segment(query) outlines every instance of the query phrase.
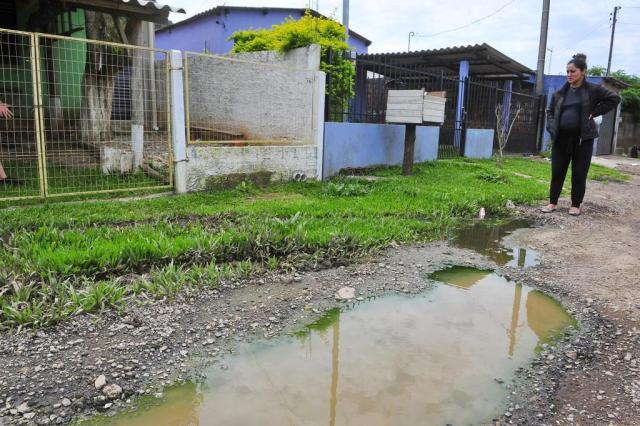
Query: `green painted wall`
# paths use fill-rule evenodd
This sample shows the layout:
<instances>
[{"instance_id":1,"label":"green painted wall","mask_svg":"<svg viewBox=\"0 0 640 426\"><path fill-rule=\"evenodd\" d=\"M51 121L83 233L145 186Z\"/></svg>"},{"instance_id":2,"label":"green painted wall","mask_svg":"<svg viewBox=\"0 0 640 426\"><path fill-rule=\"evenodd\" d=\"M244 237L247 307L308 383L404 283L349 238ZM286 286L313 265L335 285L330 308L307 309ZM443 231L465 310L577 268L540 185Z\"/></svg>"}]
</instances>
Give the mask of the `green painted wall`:
<instances>
[{"instance_id":1,"label":"green painted wall","mask_svg":"<svg viewBox=\"0 0 640 426\"><path fill-rule=\"evenodd\" d=\"M53 45L54 70L57 86L58 94L61 98L66 117L69 115L76 115L81 105L82 95L82 80L84 72L86 59L86 45L84 41L86 39L84 12L80 10L72 14L71 13L72 23L67 22L66 17L58 22L58 31L62 32L69 28L83 28L82 30L72 34L72 37L82 39L78 41L55 41Z\"/></svg>"},{"instance_id":2,"label":"green painted wall","mask_svg":"<svg viewBox=\"0 0 640 426\"><path fill-rule=\"evenodd\" d=\"M70 14L71 23L66 15L59 17L56 23L57 33L62 33L72 28L83 28L70 35L79 41L63 40L54 40L52 46L52 53L53 61L48 63L41 59L41 76L43 99L45 114L49 115L49 101L48 96L49 90L45 70L48 64L52 64L57 93L61 100L65 118L72 118L78 115L82 99L82 79L85 67L86 51L86 46L83 41L86 37L84 11L78 10ZM17 35L9 35L5 33L6 43L2 50L3 59L0 63L0 100L11 104L16 118L30 118L33 114L33 92L31 66L31 42L29 36ZM31 1L17 3L18 30L28 31L27 24L28 18L35 9L36 3ZM45 49L41 46L40 53L42 59L45 55ZM40 38L41 45L45 39Z\"/></svg>"}]
</instances>

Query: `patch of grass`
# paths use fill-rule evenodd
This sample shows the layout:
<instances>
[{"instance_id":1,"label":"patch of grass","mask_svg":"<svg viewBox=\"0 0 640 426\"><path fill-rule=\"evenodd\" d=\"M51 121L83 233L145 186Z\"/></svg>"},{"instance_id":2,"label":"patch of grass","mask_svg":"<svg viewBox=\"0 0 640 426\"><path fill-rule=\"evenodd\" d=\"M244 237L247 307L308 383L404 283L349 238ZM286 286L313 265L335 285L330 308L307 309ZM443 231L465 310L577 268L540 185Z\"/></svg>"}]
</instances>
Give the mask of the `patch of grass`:
<instances>
[{"instance_id":1,"label":"patch of grass","mask_svg":"<svg viewBox=\"0 0 640 426\"><path fill-rule=\"evenodd\" d=\"M142 172L130 173L111 173L105 174L100 167L68 167L60 164L48 163L47 170L49 193L54 194L73 192L119 189L154 186L165 184L158 179ZM23 161L6 161L3 165L8 175L18 180L14 185L0 185L0 197L25 196L38 195L40 190L38 172L35 162Z\"/></svg>"},{"instance_id":2,"label":"patch of grass","mask_svg":"<svg viewBox=\"0 0 640 426\"><path fill-rule=\"evenodd\" d=\"M503 184L508 183L508 178L504 173L496 172L482 171L475 176L479 179L492 183L498 183Z\"/></svg>"},{"instance_id":3,"label":"patch of grass","mask_svg":"<svg viewBox=\"0 0 640 426\"><path fill-rule=\"evenodd\" d=\"M505 162L504 169L512 172L516 172L528 175L534 178L549 181L551 176L551 162L546 159L532 158L510 158ZM596 164L591 164L589 172L588 179L597 180L601 180L624 181L628 180L628 176L614 169L609 168ZM570 183L571 179L571 169L570 167L564 182Z\"/></svg>"},{"instance_id":4,"label":"patch of grass","mask_svg":"<svg viewBox=\"0 0 640 426\"><path fill-rule=\"evenodd\" d=\"M364 182L352 180L341 180L329 182L325 188L325 193L330 196L339 197L347 197L360 196L365 195L369 193L369 186Z\"/></svg>"},{"instance_id":5,"label":"patch of grass","mask_svg":"<svg viewBox=\"0 0 640 426\"><path fill-rule=\"evenodd\" d=\"M257 270L317 268L346 264L393 242L406 243L441 238L460 221L475 216L481 206L493 217L509 214L504 204L509 199L518 204L537 202L547 196L547 183L513 174L548 175L550 164L533 160L506 158L501 170L492 161L446 160L415 165L413 177L402 176L399 166L371 172L386 178L371 182L342 179L326 182L285 183L262 188L248 186L212 192L121 202L101 202L70 204L48 203L44 205L0 211L0 325L7 327L23 324L39 325L81 312L124 307L131 298L170 297L178 292L218 284L223 277L253 273ZM122 278L132 274L142 277L130 282ZM24 288L20 296L15 288Z\"/></svg>"},{"instance_id":6,"label":"patch of grass","mask_svg":"<svg viewBox=\"0 0 640 426\"><path fill-rule=\"evenodd\" d=\"M604 182L612 182L621 183L625 182L629 180L629 175L622 173L617 170L593 164L590 169L589 174L589 178L593 180Z\"/></svg>"},{"instance_id":7,"label":"patch of grass","mask_svg":"<svg viewBox=\"0 0 640 426\"><path fill-rule=\"evenodd\" d=\"M121 278L95 281L88 279L80 280L74 284L69 280L48 279L38 284L34 283L16 289L0 297L0 329L29 326L43 326L50 325L68 317L85 313L98 312L113 308L123 310L129 301L151 298L157 299L174 297L180 290L195 291L203 287L216 288L225 280L235 280L250 277L264 271L264 266L247 261L220 264L211 263L192 267L183 266L172 263L164 267L155 268L149 273L131 280Z\"/></svg>"}]
</instances>

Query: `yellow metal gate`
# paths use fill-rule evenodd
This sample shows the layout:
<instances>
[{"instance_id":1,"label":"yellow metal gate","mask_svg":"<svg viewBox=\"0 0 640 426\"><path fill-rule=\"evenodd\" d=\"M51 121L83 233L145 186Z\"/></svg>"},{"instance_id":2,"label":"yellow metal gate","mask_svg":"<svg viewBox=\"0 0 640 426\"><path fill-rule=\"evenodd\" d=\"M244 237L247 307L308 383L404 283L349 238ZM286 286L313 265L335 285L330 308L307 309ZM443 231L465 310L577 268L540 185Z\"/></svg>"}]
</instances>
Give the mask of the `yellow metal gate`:
<instances>
[{"instance_id":1,"label":"yellow metal gate","mask_svg":"<svg viewBox=\"0 0 640 426\"><path fill-rule=\"evenodd\" d=\"M125 191L134 191L172 187L172 167L168 51L106 42L0 29L0 177L0 200Z\"/></svg>"}]
</instances>

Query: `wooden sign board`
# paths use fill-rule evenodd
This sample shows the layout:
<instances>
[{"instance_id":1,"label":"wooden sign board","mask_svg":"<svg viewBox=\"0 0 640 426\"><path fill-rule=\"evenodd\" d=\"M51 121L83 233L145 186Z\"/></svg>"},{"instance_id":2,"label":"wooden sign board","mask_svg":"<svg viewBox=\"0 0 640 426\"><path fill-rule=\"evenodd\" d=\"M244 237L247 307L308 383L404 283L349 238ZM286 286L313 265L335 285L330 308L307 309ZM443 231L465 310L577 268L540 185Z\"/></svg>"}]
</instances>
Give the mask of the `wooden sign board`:
<instances>
[{"instance_id":1,"label":"wooden sign board","mask_svg":"<svg viewBox=\"0 0 640 426\"><path fill-rule=\"evenodd\" d=\"M391 123L403 123L422 124L423 120L423 102L424 90L389 90L388 94L386 116L386 122Z\"/></svg>"},{"instance_id":2,"label":"wooden sign board","mask_svg":"<svg viewBox=\"0 0 640 426\"><path fill-rule=\"evenodd\" d=\"M386 116L386 122L393 123L421 124L425 122L444 123L444 114L446 99L446 92L435 92L428 94L423 90L389 90L388 94Z\"/></svg>"},{"instance_id":3,"label":"wooden sign board","mask_svg":"<svg viewBox=\"0 0 640 426\"><path fill-rule=\"evenodd\" d=\"M446 98L429 94L424 94L423 113L423 122L430 122L442 124L444 122L445 114L445 108Z\"/></svg>"}]
</instances>

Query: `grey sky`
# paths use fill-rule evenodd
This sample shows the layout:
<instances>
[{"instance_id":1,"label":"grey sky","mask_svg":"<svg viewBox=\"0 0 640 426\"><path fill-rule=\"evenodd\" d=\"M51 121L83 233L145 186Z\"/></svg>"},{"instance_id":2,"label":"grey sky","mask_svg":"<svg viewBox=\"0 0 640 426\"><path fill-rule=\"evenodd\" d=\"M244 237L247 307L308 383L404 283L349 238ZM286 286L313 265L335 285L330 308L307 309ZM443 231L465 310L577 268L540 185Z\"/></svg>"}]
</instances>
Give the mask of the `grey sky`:
<instances>
[{"instance_id":1,"label":"grey sky","mask_svg":"<svg viewBox=\"0 0 640 426\"><path fill-rule=\"evenodd\" d=\"M467 28L438 35L433 34L459 27L490 14L509 2L509 0L459 0L452 2L440 0L369 1L361 0L350 0L350 28L373 41L369 52L394 52L407 50L408 32L413 31L418 35L411 40L411 50L431 49L480 43L485 42L532 69L536 68L542 0L516 0L494 15ZM610 39L610 15L616 5L624 7L619 13L612 64L612 70L622 69L632 74L640 74L640 0L551 0L549 34L547 47L552 48L551 74L562 73L565 65L573 53L580 51L588 55L588 64L606 66ZM171 19L177 21L224 3L206 0L159 0L165 3L186 8L187 15L172 14ZM310 0L238 0L225 2L229 5L287 7L308 7ZM341 19L342 0L318 0L320 13ZM545 72L549 69L550 52L547 52L547 64ZM311 0L314 8L317 0Z\"/></svg>"}]
</instances>

